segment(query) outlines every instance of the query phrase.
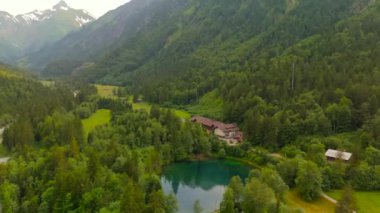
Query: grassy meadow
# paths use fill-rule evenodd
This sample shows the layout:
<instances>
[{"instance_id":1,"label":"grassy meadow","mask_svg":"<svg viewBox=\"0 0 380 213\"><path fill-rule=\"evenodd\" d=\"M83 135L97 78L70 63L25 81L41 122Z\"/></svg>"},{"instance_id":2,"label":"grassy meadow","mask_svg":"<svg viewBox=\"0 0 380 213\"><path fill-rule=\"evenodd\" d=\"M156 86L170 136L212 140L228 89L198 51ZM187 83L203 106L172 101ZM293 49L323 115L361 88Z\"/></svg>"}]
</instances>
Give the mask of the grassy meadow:
<instances>
[{"instance_id":1,"label":"grassy meadow","mask_svg":"<svg viewBox=\"0 0 380 213\"><path fill-rule=\"evenodd\" d=\"M321 197L319 200L311 202L307 202L300 198L297 193L296 190L291 190L286 194L286 198L288 205L297 208L301 208L303 209L305 213L334 213L335 211L335 204L334 204L327 200Z\"/></svg>"},{"instance_id":2,"label":"grassy meadow","mask_svg":"<svg viewBox=\"0 0 380 213\"><path fill-rule=\"evenodd\" d=\"M95 85L96 88L99 95L100 96L106 98L118 98L114 93L114 91L118 88L117 86L103 85ZM132 97L129 97L128 99L132 105L133 109L136 110L144 110L148 112L150 112L150 110L152 106L151 104L146 102L136 103L132 103ZM191 114L185 110L173 109L174 113L179 117L185 119L189 119L191 118Z\"/></svg>"},{"instance_id":3,"label":"grassy meadow","mask_svg":"<svg viewBox=\"0 0 380 213\"><path fill-rule=\"evenodd\" d=\"M132 108L135 110L144 110L148 112L150 112L152 105L146 102L141 102L143 103L132 103ZM175 115L180 118L185 119L189 119L191 118L191 114L188 112L184 110L174 109L172 109ZM161 108L165 109L164 107Z\"/></svg>"},{"instance_id":4,"label":"grassy meadow","mask_svg":"<svg viewBox=\"0 0 380 213\"><path fill-rule=\"evenodd\" d=\"M98 126L105 125L109 123L111 119L111 110L101 109L99 110L98 110L92 115L89 118L85 119L82 120L83 128L86 139L88 135L93 129L94 129Z\"/></svg>"},{"instance_id":5,"label":"grassy meadow","mask_svg":"<svg viewBox=\"0 0 380 213\"><path fill-rule=\"evenodd\" d=\"M0 75L1 77L10 78L23 78L23 76L18 73L14 72L11 72L6 70L1 67L0 68Z\"/></svg>"},{"instance_id":6,"label":"grassy meadow","mask_svg":"<svg viewBox=\"0 0 380 213\"><path fill-rule=\"evenodd\" d=\"M213 91L206 94L202 97L200 99L197 103L187 106L186 108L191 114L196 115L201 115L212 118L217 119L221 119L223 116L223 105L224 105L223 101L216 93L216 91Z\"/></svg>"},{"instance_id":7,"label":"grassy meadow","mask_svg":"<svg viewBox=\"0 0 380 213\"><path fill-rule=\"evenodd\" d=\"M55 85L55 81L43 80L41 80L40 83L46 87L53 87Z\"/></svg>"},{"instance_id":8,"label":"grassy meadow","mask_svg":"<svg viewBox=\"0 0 380 213\"><path fill-rule=\"evenodd\" d=\"M357 201L358 209L359 207L358 213L369 213L380 212L380 192L378 191L376 192L355 192L355 197ZM342 191L340 190L334 190L330 192L325 193L327 194L333 198L337 200L339 200L341 196Z\"/></svg>"},{"instance_id":9,"label":"grassy meadow","mask_svg":"<svg viewBox=\"0 0 380 213\"><path fill-rule=\"evenodd\" d=\"M117 98L117 97L114 93L114 91L118 88L117 86L105 85L93 85L96 87L97 91L97 92L101 97L108 98Z\"/></svg>"}]
</instances>

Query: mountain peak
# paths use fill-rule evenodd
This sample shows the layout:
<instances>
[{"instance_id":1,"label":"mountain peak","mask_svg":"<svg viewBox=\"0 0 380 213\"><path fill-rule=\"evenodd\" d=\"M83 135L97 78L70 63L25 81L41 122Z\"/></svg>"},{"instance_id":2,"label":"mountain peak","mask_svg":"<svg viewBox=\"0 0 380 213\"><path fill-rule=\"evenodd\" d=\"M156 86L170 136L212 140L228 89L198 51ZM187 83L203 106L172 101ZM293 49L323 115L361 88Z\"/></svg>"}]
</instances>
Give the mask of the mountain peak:
<instances>
[{"instance_id":1,"label":"mountain peak","mask_svg":"<svg viewBox=\"0 0 380 213\"><path fill-rule=\"evenodd\" d=\"M67 3L63 0L62 0L59 2L54 6L53 5L53 9L58 10L66 10L70 9L70 8Z\"/></svg>"}]
</instances>

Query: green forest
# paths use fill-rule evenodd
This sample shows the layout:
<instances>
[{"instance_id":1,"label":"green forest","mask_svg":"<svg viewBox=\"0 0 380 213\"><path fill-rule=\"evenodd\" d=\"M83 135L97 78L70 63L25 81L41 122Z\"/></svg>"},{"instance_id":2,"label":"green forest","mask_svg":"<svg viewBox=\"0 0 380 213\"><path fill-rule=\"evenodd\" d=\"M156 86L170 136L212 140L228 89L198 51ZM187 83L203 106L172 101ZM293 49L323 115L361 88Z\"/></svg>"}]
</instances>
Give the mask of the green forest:
<instances>
[{"instance_id":1,"label":"green forest","mask_svg":"<svg viewBox=\"0 0 380 213\"><path fill-rule=\"evenodd\" d=\"M2 89L8 88L0 103L7 103L7 99L19 101L21 107L11 109L5 108L0 113L8 116L3 116L2 122L9 125L3 136L3 145L12 159L6 164L0 164L0 201L4 212L176 212L177 204L173 195L163 195L158 175L165 165L175 161L188 160L197 155L210 152L212 145L220 144L199 126L188 122L182 123L172 110L152 107L151 111L133 111L130 103L122 99L106 99L97 95L95 87L81 83L69 82L58 82L47 87L37 81L21 75L14 77L0 75ZM111 110L111 122L107 125L99 126L86 135L81 120L87 118L98 109ZM78 91L78 96L74 96L73 91Z\"/></svg>"},{"instance_id":2,"label":"green forest","mask_svg":"<svg viewBox=\"0 0 380 213\"><path fill-rule=\"evenodd\" d=\"M380 206L366 199L379 199L380 184L380 54L380 1L376 0L155 0L146 5L145 12L131 17L146 18L144 23L137 21L129 35L98 55L93 52L85 61L64 59L48 63L40 77L54 78L54 83L43 84L34 76L0 64L0 128L5 127L0 152L0 157L11 157L6 164L0 164L0 203L3 212L75 212L178 213L178 203L174 194L164 194L159 177L167 166L175 162L208 159L232 159L249 165L252 169L246 180L234 176L226 188L218 212L276 213L314 212L290 201L291 195L310 205L321 200L321 195L329 194L338 201L327 212L366 212L366 208L380 211ZM201 127L187 119L189 114L205 116L229 123L236 123L244 133L244 141L237 146L229 146ZM327 161L325 153L328 148L353 153L350 161ZM194 203L194 212L202 212L200 204ZM98 86L98 91L94 83L114 85L113 87ZM107 91L106 95L99 92L102 87Z\"/></svg>"}]
</instances>

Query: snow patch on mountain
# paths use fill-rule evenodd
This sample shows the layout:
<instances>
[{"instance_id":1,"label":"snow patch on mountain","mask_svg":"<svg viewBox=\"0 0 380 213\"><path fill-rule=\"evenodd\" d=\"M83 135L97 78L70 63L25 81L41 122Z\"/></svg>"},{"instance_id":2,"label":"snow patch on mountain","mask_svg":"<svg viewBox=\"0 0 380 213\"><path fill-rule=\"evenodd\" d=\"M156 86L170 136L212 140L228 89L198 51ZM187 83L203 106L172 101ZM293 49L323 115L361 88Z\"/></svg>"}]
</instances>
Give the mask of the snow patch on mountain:
<instances>
[{"instance_id":1,"label":"snow patch on mountain","mask_svg":"<svg viewBox=\"0 0 380 213\"><path fill-rule=\"evenodd\" d=\"M39 11L37 11L37 10L30 13L19 15L14 18L19 22L22 22L27 24L31 24L35 22L38 22L50 19L53 15L51 10Z\"/></svg>"},{"instance_id":2,"label":"snow patch on mountain","mask_svg":"<svg viewBox=\"0 0 380 213\"><path fill-rule=\"evenodd\" d=\"M30 24L34 21L40 21L40 19L37 15L33 13L31 13L22 15L21 14L21 18L29 24Z\"/></svg>"},{"instance_id":3,"label":"snow patch on mountain","mask_svg":"<svg viewBox=\"0 0 380 213\"><path fill-rule=\"evenodd\" d=\"M91 15L91 14L84 10L76 10L68 6L65 1L61 1L57 4L51 9L40 11L41 10L36 10L29 13L14 16L6 12L1 12L0 10L0 17L1 21L0 24L3 24L3 22L8 23L9 23L11 19L13 22L18 23L27 24L29 25L38 22L44 21L50 19L55 16L55 15L58 11L62 11L63 12L67 11L74 14L73 17L78 24L79 26L83 26L85 24L94 20L96 19Z\"/></svg>"},{"instance_id":4,"label":"snow patch on mountain","mask_svg":"<svg viewBox=\"0 0 380 213\"><path fill-rule=\"evenodd\" d=\"M19 23L17 22L19 22L15 17L10 14L9 13L0 11L0 20L7 22Z\"/></svg>"},{"instance_id":5,"label":"snow patch on mountain","mask_svg":"<svg viewBox=\"0 0 380 213\"><path fill-rule=\"evenodd\" d=\"M57 4L54 6L53 7L54 10L63 10L67 11L67 10L71 9L67 4L66 2L62 0L63 1L61 1Z\"/></svg>"},{"instance_id":6,"label":"snow patch on mountain","mask_svg":"<svg viewBox=\"0 0 380 213\"><path fill-rule=\"evenodd\" d=\"M85 10L81 10L81 12L91 17L96 17L90 13L89 12Z\"/></svg>"},{"instance_id":7,"label":"snow patch on mountain","mask_svg":"<svg viewBox=\"0 0 380 213\"><path fill-rule=\"evenodd\" d=\"M65 10L66 11L70 9L67 7L61 6L63 7L58 8L61 10Z\"/></svg>"},{"instance_id":8,"label":"snow patch on mountain","mask_svg":"<svg viewBox=\"0 0 380 213\"><path fill-rule=\"evenodd\" d=\"M37 10L33 11L29 13L14 16L6 12L1 12L0 10L0 23L1 25L5 23L6 24L11 22L11 21L15 23L20 23L30 25L36 22L40 22L51 19L58 11L62 11L63 12L67 11L74 14L73 17L80 27L96 19L91 14L84 10L77 10L73 9L67 5L65 1L61 1L57 4L51 9L41 11Z\"/></svg>"},{"instance_id":9,"label":"snow patch on mountain","mask_svg":"<svg viewBox=\"0 0 380 213\"><path fill-rule=\"evenodd\" d=\"M92 21L92 19L88 18L87 18L76 16L75 21L76 19L76 21L81 27L86 24Z\"/></svg>"},{"instance_id":10,"label":"snow patch on mountain","mask_svg":"<svg viewBox=\"0 0 380 213\"><path fill-rule=\"evenodd\" d=\"M36 10L32 12L38 15L43 15L45 13L42 11L41 11Z\"/></svg>"}]
</instances>

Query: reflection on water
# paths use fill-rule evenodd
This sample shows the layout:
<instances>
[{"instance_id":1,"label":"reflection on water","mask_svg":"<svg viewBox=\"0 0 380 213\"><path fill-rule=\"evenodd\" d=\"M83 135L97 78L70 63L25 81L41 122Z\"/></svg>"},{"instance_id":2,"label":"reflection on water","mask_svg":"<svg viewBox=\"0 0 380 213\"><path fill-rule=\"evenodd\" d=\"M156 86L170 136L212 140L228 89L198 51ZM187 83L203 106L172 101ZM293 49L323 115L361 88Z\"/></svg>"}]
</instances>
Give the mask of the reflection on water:
<instances>
[{"instance_id":1,"label":"reflection on water","mask_svg":"<svg viewBox=\"0 0 380 213\"><path fill-rule=\"evenodd\" d=\"M218 209L220 203L222 199L225 188L228 184L231 177L238 175L244 180L248 175L249 171L248 167L237 162L225 160L209 160L205 161L201 161L178 163L170 165L165 171L161 178L161 182L165 193L169 193L173 192L176 196L178 203L180 213L192 213L195 200L200 200L200 203L204 212L213 212L213 210Z\"/></svg>"}]
</instances>

